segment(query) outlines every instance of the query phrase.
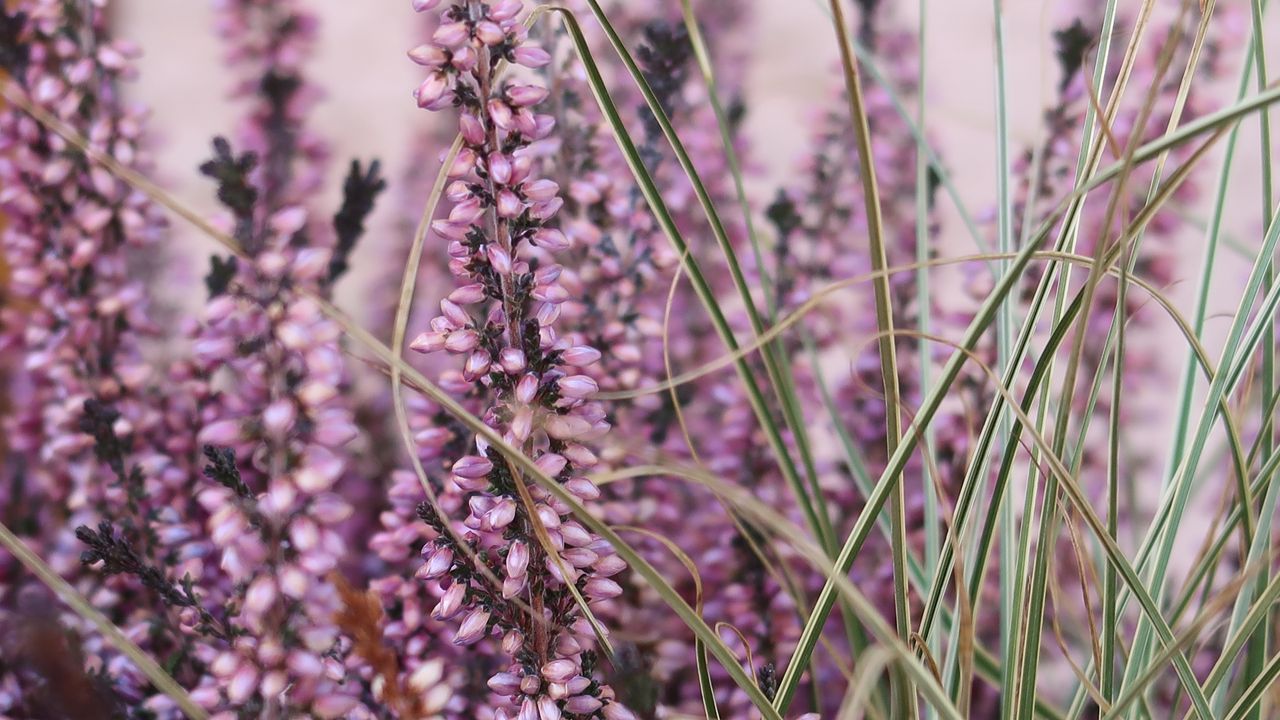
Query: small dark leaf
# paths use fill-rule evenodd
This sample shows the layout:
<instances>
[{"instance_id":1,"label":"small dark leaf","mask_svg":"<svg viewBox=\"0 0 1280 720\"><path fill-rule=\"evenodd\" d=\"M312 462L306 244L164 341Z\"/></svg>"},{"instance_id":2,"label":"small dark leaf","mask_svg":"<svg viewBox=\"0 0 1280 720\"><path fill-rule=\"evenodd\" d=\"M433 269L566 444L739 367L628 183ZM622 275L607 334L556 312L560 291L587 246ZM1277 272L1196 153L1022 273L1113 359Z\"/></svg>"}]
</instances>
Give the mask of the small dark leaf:
<instances>
[{"instance_id":1,"label":"small dark leaf","mask_svg":"<svg viewBox=\"0 0 1280 720\"><path fill-rule=\"evenodd\" d=\"M237 257L233 256L222 257L215 255L210 257L210 270L206 275L204 280L210 299L225 293L238 267Z\"/></svg>"},{"instance_id":2,"label":"small dark leaf","mask_svg":"<svg viewBox=\"0 0 1280 720\"><path fill-rule=\"evenodd\" d=\"M365 222L373 209L377 198L387 187L386 180L380 176L380 162L376 160L371 161L367 170L363 170L359 160L353 160L344 185L344 199L341 207L333 219L337 240L335 251L329 267L329 282L333 284L349 267L349 259L356 244L365 231Z\"/></svg>"},{"instance_id":3,"label":"small dark leaf","mask_svg":"<svg viewBox=\"0 0 1280 720\"><path fill-rule=\"evenodd\" d=\"M215 137L212 143L214 157L200 165L199 169L202 174L216 181L218 185L217 196L220 202L231 211L236 219L235 237L242 245L249 246L253 238L253 223L254 209L258 199L258 192L249 181L249 175L258 162L253 152L235 156L228 141L222 137Z\"/></svg>"},{"instance_id":4,"label":"small dark leaf","mask_svg":"<svg viewBox=\"0 0 1280 720\"><path fill-rule=\"evenodd\" d=\"M644 41L636 53L641 70L664 112L670 115L686 83L687 75L693 56L693 47L684 24L655 20L644 28ZM643 109L641 115L650 137L659 137L661 130L656 120L647 109Z\"/></svg>"},{"instance_id":5,"label":"small dark leaf","mask_svg":"<svg viewBox=\"0 0 1280 720\"><path fill-rule=\"evenodd\" d=\"M802 220L792 199L785 191L779 190L775 199L766 209L766 217L775 226L779 239L787 239L800 225Z\"/></svg>"},{"instance_id":6,"label":"small dark leaf","mask_svg":"<svg viewBox=\"0 0 1280 720\"><path fill-rule=\"evenodd\" d=\"M204 469L204 476L230 489L242 498L247 499L253 499L253 493L244 482L236 465L234 452L227 448L218 448L211 445L205 445L202 452L210 462Z\"/></svg>"},{"instance_id":7,"label":"small dark leaf","mask_svg":"<svg viewBox=\"0 0 1280 720\"><path fill-rule=\"evenodd\" d=\"M1085 28L1081 20L1077 19L1069 27L1053 32L1056 48L1056 55L1062 69L1062 79L1060 85L1060 91L1065 90L1075 75L1082 68L1085 53L1092 43L1093 37Z\"/></svg>"},{"instance_id":8,"label":"small dark leaf","mask_svg":"<svg viewBox=\"0 0 1280 720\"><path fill-rule=\"evenodd\" d=\"M20 11L16 11L12 14L7 13L4 5L0 3L0 69L4 70L12 77L19 82L23 81L29 61L29 47L27 43L23 42L21 36L26 24L27 15Z\"/></svg>"}]
</instances>

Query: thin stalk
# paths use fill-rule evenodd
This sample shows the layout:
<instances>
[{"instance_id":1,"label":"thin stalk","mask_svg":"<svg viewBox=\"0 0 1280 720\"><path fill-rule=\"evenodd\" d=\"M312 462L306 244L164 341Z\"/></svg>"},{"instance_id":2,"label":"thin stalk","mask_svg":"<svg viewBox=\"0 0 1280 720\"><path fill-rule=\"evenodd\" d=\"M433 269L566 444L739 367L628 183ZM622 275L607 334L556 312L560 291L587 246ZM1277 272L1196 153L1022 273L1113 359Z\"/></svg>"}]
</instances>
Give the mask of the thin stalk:
<instances>
[{"instance_id":1,"label":"thin stalk","mask_svg":"<svg viewBox=\"0 0 1280 720\"><path fill-rule=\"evenodd\" d=\"M929 165L924 153L917 147L916 160L915 208L916 212L916 261L923 264L929 259L932 243L930 228ZM925 540L923 564L925 573L932 573L936 567L941 543L939 526L940 508L936 487L940 479L930 470L925 476L924 488ZM926 113L927 105L927 32L928 0L919 0L919 28L917 34L918 62L917 89L918 98L916 122L922 133L927 131ZM916 274L916 287L919 329L922 335L930 334L933 307L929 272L923 266ZM922 339L918 344L919 381L921 394L927 394L931 388L932 363L927 342ZM925 428L923 439L923 452L932 458L934 446L934 429L930 426ZM925 642L931 652L937 653L941 646L937 643L931 643L926 637ZM927 467L932 469L935 464L927 462Z\"/></svg>"},{"instance_id":2,"label":"thin stalk","mask_svg":"<svg viewBox=\"0 0 1280 720\"><path fill-rule=\"evenodd\" d=\"M839 44L848 104L857 144L861 184L863 191L872 269L883 273L888 265L884 242L882 208L858 63L841 3L837 0L830 0L832 24ZM888 275L881 275L873 282L878 333L880 333L879 350L886 414L886 449L890 456L896 451L901 441L902 427L901 405L891 290ZM906 519L904 490L899 482L892 490L889 501L892 534L891 545L895 622L899 637L905 644L910 642L911 627L906 556ZM913 718L919 713L915 692L910 689L902 672L891 672L894 716Z\"/></svg>"},{"instance_id":3,"label":"thin stalk","mask_svg":"<svg viewBox=\"0 0 1280 720\"><path fill-rule=\"evenodd\" d=\"M1014 248L1012 223L1013 211L1010 184L1011 175L1007 99L1003 0L993 0L994 61L995 69L995 145L998 252L1007 253ZM1001 519L1000 567L999 586L1000 648L1002 657L1006 659L1002 687L1006 689L1002 699L1002 716L1008 718L1013 707L1007 690L1015 687L1011 680L1018 664L1007 661L1014 656L1013 648L1024 613L1014 611L1023 575L1019 567L1022 553L1015 554L1016 520L1011 501L1007 497L995 500ZM1007 302L999 305L996 323L996 350L998 367L1008 367L1013 339L1013 303ZM1011 453L1008 443L1010 421L1007 415L1001 414L996 431L996 447ZM1008 274L1008 260L1001 260L996 265L997 278ZM1031 512L1024 512L1024 525L1030 522Z\"/></svg>"},{"instance_id":4,"label":"thin stalk","mask_svg":"<svg viewBox=\"0 0 1280 720\"><path fill-rule=\"evenodd\" d=\"M1276 452L1276 426L1273 416L1264 412L1277 394L1276 379L1276 335L1273 323L1269 324L1262 343L1262 413L1259 437L1263 462ZM1269 225L1272 218L1273 189L1271 125L1268 112L1264 111L1259 116L1262 167L1261 180L1263 225ZM1262 0L1254 0L1250 4L1253 29L1253 63L1256 69L1257 87L1266 88L1267 72ZM1259 628L1249 644L1243 673L1243 677L1256 677L1261 672L1269 652L1269 634L1265 628ZM1255 582L1255 587L1244 589L1232 617L1233 627L1242 612L1246 597L1265 588L1269 573L1265 568ZM1272 487L1268 494L1268 500L1260 520L1264 525L1268 538L1270 534L1270 514L1275 512L1276 502ZM1276 280L1274 258L1267 258L1268 270L1263 284L1268 290ZM1244 715L1249 720L1261 720L1261 706L1255 706ZM1254 545L1250 550L1250 558L1256 557L1265 548L1258 548L1258 539L1256 535ZM1221 710L1221 706L1215 703L1215 710ZM1223 697L1220 693L1214 701Z\"/></svg>"},{"instance_id":5,"label":"thin stalk","mask_svg":"<svg viewBox=\"0 0 1280 720\"><path fill-rule=\"evenodd\" d=\"M716 119L726 159L730 172L759 275L761 289L771 320L776 319L778 299L774 297L757 231L746 192L741 165L734 142L730 121L719 98L719 90L709 52L692 7L691 0L681 0L683 18L697 62L707 88L708 97Z\"/></svg>"}]
</instances>

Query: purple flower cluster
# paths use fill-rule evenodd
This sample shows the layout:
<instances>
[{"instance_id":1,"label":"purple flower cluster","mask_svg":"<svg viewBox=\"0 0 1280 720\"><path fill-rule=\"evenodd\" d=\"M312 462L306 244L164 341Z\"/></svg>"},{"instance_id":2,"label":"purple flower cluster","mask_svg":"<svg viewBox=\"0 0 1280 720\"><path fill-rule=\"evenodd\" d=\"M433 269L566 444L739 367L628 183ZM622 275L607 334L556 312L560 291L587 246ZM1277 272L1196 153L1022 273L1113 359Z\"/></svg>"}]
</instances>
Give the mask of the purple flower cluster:
<instances>
[{"instance_id":1,"label":"purple flower cluster","mask_svg":"<svg viewBox=\"0 0 1280 720\"><path fill-rule=\"evenodd\" d=\"M555 325L568 294L554 255L570 248L570 240L551 222L563 204L557 183L539 177L530 145L551 133L555 119L535 110L548 95L544 87L501 75L506 63L537 69L551 60L548 52L527 42L523 2L512 0L491 5L470 1L447 7L430 43L411 50L410 57L429 71L414 95L420 107L433 110L457 106L464 145L450 171L450 216L434 222L431 230L448 242L449 266L457 285L440 304L441 312L410 346L421 353L444 351L463 358L463 369L448 371L440 380L446 389L476 404L483 420L583 502L595 500L600 492L584 475L599 462L588 445L609 431L602 406L589 400L598 383L579 371L601 359L599 351L558 338ZM502 666L489 678L494 718L631 718L609 687L595 679L594 631L569 587L573 587L591 604L606 602L622 592L612 577L626 568L611 547L574 520L568 507L528 480L480 437L468 455L436 458L451 463L444 494L455 495L459 517L443 517L425 503L417 511L436 537L424 546L420 580L440 584L440 597L430 614L438 621L460 618L452 643L468 647L498 634ZM447 426L418 433L419 442L443 449L455 432ZM432 10L439 2L416 2L419 11Z\"/></svg>"},{"instance_id":2,"label":"purple flower cluster","mask_svg":"<svg viewBox=\"0 0 1280 720\"><path fill-rule=\"evenodd\" d=\"M192 356L183 384L198 403L196 446L223 448L222 463L235 470L236 482L221 481L197 494L203 534L184 516L183 525L202 546L188 570L220 607L234 608L234 621L243 634L231 643L213 642L200 646L209 671L192 696L209 709L259 707L269 714L304 712L319 717L357 717L361 687L350 682L335 617L341 605L331 576L348 553L342 525L352 516L351 490L364 484L349 453L358 433L348 392L351 382L341 344L341 328L302 292L326 295L343 266L334 261L351 249L338 218L331 231L305 202L321 179L325 147L300 129L313 93L300 74L316 21L298 3L220 2L220 31L231 46L232 65L246 68L241 91L251 106L240 135L248 153L236 156L225 141L215 142L216 156L201 170L219 183L219 197L230 212L226 227L247 253L247 260L215 260L208 281L211 299L191 326ZM352 177L364 178L356 165Z\"/></svg>"},{"instance_id":3,"label":"purple flower cluster","mask_svg":"<svg viewBox=\"0 0 1280 720\"><path fill-rule=\"evenodd\" d=\"M155 246L165 234L166 224L155 205L105 170L90 163L83 150L48 129L20 108L7 106L0 114L0 213L5 219L0 241L9 271L5 307L0 313L0 351L7 366L8 412L3 426L7 441L0 518L75 586L125 627L145 628L116 584L80 572L81 546L73 531L80 524L96 524L108 508L127 508L133 526L141 525L142 497L158 488L128 468L162 469L166 461L147 441L163 419L149 403L154 370L141 355L142 340L154 331L135 254ZM147 171L149 162L143 136L147 113L123 99L121 84L132 76L136 46L109 39L102 5L33 0L19 4L12 15L0 10L0 68L33 106L85 137L91 150L110 154L128 168ZM0 669L0 712L39 715L58 707L56 682L33 671L37 648L29 643L43 622L55 622L84 629L74 614L59 616L45 607L38 621L33 615L46 599L7 554L0 561L0 607L6 638ZM76 648L86 661L117 669L121 659L98 638ZM94 436L112 444L109 451Z\"/></svg>"}]
</instances>

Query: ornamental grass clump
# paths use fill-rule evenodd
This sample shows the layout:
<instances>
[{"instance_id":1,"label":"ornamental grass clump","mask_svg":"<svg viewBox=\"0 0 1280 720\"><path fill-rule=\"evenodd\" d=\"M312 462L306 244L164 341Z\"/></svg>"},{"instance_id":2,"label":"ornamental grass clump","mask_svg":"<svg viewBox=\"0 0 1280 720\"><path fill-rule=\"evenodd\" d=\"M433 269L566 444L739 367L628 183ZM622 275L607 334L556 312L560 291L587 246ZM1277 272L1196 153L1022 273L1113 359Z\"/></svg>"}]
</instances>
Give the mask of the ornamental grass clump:
<instances>
[{"instance_id":1,"label":"ornamental grass clump","mask_svg":"<svg viewBox=\"0 0 1280 720\"><path fill-rule=\"evenodd\" d=\"M296 0L213 0L207 32L222 44L222 63L180 59L193 87L225 85L235 124L209 128L192 176L219 204L207 217L171 189L165 128L133 100L141 48L116 38L128 16L108 0L12 0L0 14L0 719L678 720L1266 718L1276 714L1276 442L1276 221L1266 3L1062 3L1037 26L1003 4L831 0L783 7L747 0L424 0L364 12L405 32L333 43L329 8ZM322 103L349 103L352 77L376 90L392 76L366 68L372 46L404 42L417 87L388 89L416 119L408 128L367 99L380 138L334 126ZM760 79L794 60L825 93L781 114ZM382 159L330 171L330 158L378 144ZM1043 33L1044 59L1021 56L1020 33ZM1045 64L1033 94L1018 63ZM314 61L347 52L340 78ZM979 23L941 32L939 17Z\"/></svg>"}]
</instances>

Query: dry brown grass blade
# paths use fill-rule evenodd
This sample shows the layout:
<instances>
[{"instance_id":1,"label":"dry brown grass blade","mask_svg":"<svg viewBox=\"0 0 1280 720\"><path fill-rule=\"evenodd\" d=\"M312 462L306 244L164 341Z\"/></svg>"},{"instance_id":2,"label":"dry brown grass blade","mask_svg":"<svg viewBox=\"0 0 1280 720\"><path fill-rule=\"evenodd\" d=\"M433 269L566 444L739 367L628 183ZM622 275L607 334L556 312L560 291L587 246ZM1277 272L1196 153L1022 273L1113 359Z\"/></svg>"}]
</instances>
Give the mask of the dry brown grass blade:
<instances>
[{"instance_id":1,"label":"dry brown grass blade","mask_svg":"<svg viewBox=\"0 0 1280 720\"><path fill-rule=\"evenodd\" d=\"M433 683L431 687L407 687L401 682L399 656L383 642L383 622L385 614L376 593L372 590L361 591L354 588L339 574L330 575L330 582L337 590L342 606L334 617L335 624L352 642L351 652L365 661L375 674L375 698L402 720L438 720L451 694L447 685ZM441 673L444 669L442 661L435 660Z\"/></svg>"},{"instance_id":2,"label":"dry brown grass blade","mask_svg":"<svg viewBox=\"0 0 1280 720\"><path fill-rule=\"evenodd\" d=\"M1052 607L1051 624L1056 644L1077 681L1089 696L1104 712L1109 708L1109 704L1104 697L1099 689L1072 655L1071 650L1062 630L1059 595L1060 591L1058 581L1053 571L1054 560L1051 556L1049 561L1050 569L1046 583L1051 609ZM1094 646L1098 645L1094 634ZM1100 653L1095 657L1100 657Z\"/></svg>"}]
</instances>

